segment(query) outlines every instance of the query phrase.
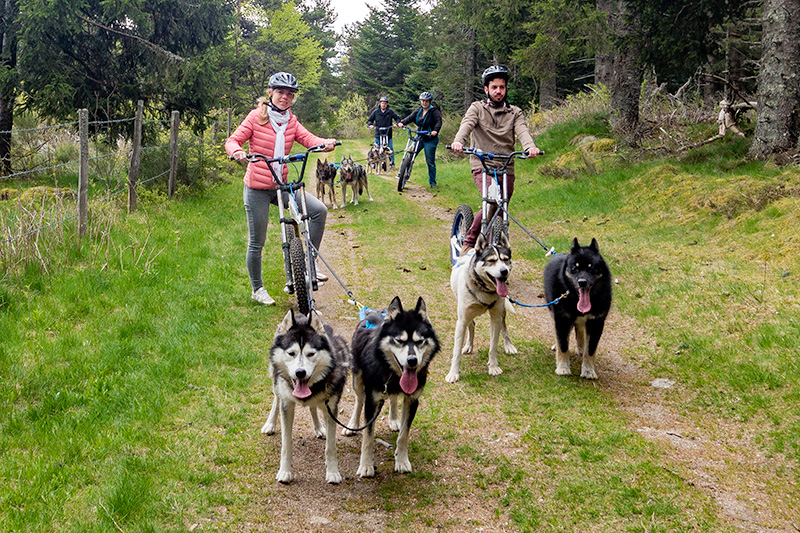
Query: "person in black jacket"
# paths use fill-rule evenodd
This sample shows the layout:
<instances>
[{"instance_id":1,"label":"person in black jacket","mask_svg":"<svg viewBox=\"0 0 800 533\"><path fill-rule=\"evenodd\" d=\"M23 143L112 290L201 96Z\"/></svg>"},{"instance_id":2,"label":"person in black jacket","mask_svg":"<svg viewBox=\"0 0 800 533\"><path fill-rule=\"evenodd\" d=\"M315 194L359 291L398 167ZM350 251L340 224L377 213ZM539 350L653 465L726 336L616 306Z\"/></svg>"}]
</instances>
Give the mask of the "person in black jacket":
<instances>
[{"instance_id":1,"label":"person in black jacket","mask_svg":"<svg viewBox=\"0 0 800 533\"><path fill-rule=\"evenodd\" d=\"M420 107L398 123L398 127L404 127L408 124L414 122L419 130L429 131L431 133L421 136L420 150L424 149L428 170L430 186L437 186L436 175L435 154L439 139L438 134L442 125L441 111L438 107L432 104L433 96L430 92L425 91L419 95Z\"/></svg>"},{"instance_id":2,"label":"person in black jacket","mask_svg":"<svg viewBox=\"0 0 800 533\"><path fill-rule=\"evenodd\" d=\"M385 96L380 98L379 105L369 116L367 122L369 129L375 129L375 143L380 145L380 135L385 133L387 135L388 145L391 151L390 156L391 168L395 166L392 132L392 128L400 118L388 105L388 98ZM388 128L382 131L382 128Z\"/></svg>"}]
</instances>

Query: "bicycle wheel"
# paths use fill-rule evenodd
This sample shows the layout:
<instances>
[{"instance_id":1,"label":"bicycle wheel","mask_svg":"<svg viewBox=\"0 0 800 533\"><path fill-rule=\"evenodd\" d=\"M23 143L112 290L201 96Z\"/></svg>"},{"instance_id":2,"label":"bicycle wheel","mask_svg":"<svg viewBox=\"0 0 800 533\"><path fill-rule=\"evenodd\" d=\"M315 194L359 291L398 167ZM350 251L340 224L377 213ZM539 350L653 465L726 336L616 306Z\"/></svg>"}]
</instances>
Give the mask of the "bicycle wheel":
<instances>
[{"instance_id":1,"label":"bicycle wheel","mask_svg":"<svg viewBox=\"0 0 800 533\"><path fill-rule=\"evenodd\" d=\"M509 230L508 222L503 219L498 212L498 215L492 220L488 230L488 238L490 243L495 244L499 241L501 234L505 235L508 240L509 236L508 230Z\"/></svg>"},{"instance_id":2,"label":"bicycle wheel","mask_svg":"<svg viewBox=\"0 0 800 533\"><path fill-rule=\"evenodd\" d=\"M466 204L460 204L456 211L453 222L451 236L451 260L454 264L461 253L466 235L473 222L474 218L473 212L470 206Z\"/></svg>"},{"instance_id":3,"label":"bicycle wheel","mask_svg":"<svg viewBox=\"0 0 800 533\"><path fill-rule=\"evenodd\" d=\"M294 286L294 291L297 298L299 313L306 315L310 312L310 303L306 271L305 253L302 244L302 239L296 237L290 240L290 253Z\"/></svg>"},{"instance_id":4,"label":"bicycle wheel","mask_svg":"<svg viewBox=\"0 0 800 533\"><path fill-rule=\"evenodd\" d=\"M412 162L411 157L404 157L401 163L400 169L398 175L398 179L397 188L398 192L402 192L406 183L410 176L412 166Z\"/></svg>"}]
</instances>

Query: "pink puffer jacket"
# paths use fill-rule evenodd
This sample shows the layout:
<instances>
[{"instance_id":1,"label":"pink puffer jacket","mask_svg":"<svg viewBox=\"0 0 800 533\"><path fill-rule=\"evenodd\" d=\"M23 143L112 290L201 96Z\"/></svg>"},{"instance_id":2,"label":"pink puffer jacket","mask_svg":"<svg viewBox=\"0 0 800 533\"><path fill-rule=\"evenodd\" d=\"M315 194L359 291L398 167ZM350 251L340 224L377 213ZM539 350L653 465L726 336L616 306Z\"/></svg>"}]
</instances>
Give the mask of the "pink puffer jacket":
<instances>
[{"instance_id":1,"label":"pink puffer jacket","mask_svg":"<svg viewBox=\"0 0 800 533\"><path fill-rule=\"evenodd\" d=\"M231 136L227 140L225 144L226 153L231 156L238 151L242 151L242 145L249 140L249 152L273 157L276 133L269 122L263 124L259 124L260 108L253 109ZM307 148L324 143L324 139L314 135L298 122L297 118L292 113L285 134L285 153L289 154L295 140ZM273 189L277 186L265 161L249 162L244 178L244 184L253 189ZM288 165L284 165L283 172L284 180L288 173Z\"/></svg>"}]
</instances>

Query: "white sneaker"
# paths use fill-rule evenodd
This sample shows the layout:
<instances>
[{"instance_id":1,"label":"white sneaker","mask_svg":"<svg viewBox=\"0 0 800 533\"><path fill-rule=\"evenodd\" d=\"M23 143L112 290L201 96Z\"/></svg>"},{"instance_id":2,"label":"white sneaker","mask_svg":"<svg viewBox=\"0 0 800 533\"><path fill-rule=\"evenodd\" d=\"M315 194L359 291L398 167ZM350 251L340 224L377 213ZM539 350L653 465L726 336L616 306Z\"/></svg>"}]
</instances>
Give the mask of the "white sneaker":
<instances>
[{"instance_id":1,"label":"white sneaker","mask_svg":"<svg viewBox=\"0 0 800 533\"><path fill-rule=\"evenodd\" d=\"M329 280L329 278L327 275L320 271L319 267L318 266L315 268L318 282L324 282Z\"/></svg>"},{"instance_id":2,"label":"white sneaker","mask_svg":"<svg viewBox=\"0 0 800 533\"><path fill-rule=\"evenodd\" d=\"M251 299L261 304L269 306L275 305L275 301L268 293L264 287L260 287L260 288L252 293Z\"/></svg>"}]
</instances>

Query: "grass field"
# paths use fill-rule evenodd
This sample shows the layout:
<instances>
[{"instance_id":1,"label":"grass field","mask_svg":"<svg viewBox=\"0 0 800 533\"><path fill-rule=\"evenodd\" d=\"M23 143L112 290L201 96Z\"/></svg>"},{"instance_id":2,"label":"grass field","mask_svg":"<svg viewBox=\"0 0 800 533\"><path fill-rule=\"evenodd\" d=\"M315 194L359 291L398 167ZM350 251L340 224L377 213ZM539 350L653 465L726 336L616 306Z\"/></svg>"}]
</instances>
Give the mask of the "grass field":
<instances>
[{"instance_id":1,"label":"grass field","mask_svg":"<svg viewBox=\"0 0 800 533\"><path fill-rule=\"evenodd\" d=\"M4 531L88 531L279 530L295 529L415 531L789 531L800 526L797 509L800 453L800 385L797 354L800 331L800 172L743 161L746 146L737 141L709 146L678 158L638 160L611 150L574 175L556 178L549 166L577 150L569 141L580 134L604 135L601 122L590 120L558 126L536 139L548 156L519 163L512 214L543 241L564 252L573 238L597 238L616 279L614 309L619 329L607 328L606 336L643 332L652 342L625 341L615 355L648 376L669 378L677 385L659 394L659 406L692 427L693 446L709 441L726 452L712 468L714 487L698 481L691 450L677 454L666 442L649 439L627 407L645 397L613 385L601 345L598 382L555 376L548 332L522 322L523 315L509 319L520 355L500 357L505 374L491 379L485 370L485 338L465 361L458 386L445 384L455 310L448 284L448 210L476 200L466 160L440 161L436 194L417 189L428 182L422 158L415 165L411 191L398 196L390 179L370 178L374 201L331 212L323 251L361 302L378 308L398 294L408 306L422 294L443 346L412 432L410 476L395 475L387 461L374 481L354 478L359 443L339 437L343 485L325 486L319 441L304 437L316 469L289 488L275 483L280 441L258 433L272 397L266 357L275 327L292 301L280 291L283 273L274 213L265 250L264 277L278 305L269 309L251 303L244 261L246 237L239 170L228 163L218 184L171 201L155 193L144 197L136 214L117 214L108 234L71 247L47 275L34 268L0 280L0 528ZM538 245L512 227L515 259L521 266L512 289L536 284L546 260ZM341 328L355 326L345 295L332 280L319 302ZM347 141L337 154L364 151L364 142ZM394 442L385 427L378 436ZM321 506L313 517L302 510Z\"/></svg>"}]
</instances>

